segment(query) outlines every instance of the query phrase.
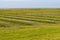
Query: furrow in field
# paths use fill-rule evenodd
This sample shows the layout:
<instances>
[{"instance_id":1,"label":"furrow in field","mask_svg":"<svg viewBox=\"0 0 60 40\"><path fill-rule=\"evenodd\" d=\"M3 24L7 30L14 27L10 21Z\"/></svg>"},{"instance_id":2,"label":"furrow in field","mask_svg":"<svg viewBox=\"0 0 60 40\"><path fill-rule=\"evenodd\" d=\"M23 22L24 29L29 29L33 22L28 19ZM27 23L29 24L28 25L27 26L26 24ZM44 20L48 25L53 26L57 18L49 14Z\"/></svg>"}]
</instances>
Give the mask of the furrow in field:
<instances>
[{"instance_id":1,"label":"furrow in field","mask_svg":"<svg viewBox=\"0 0 60 40\"><path fill-rule=\"evenodd\" d=\"M23 17L19 17L9 16L5 16L2 18L6 18L15 19L24 19L22 18L27 19L38 19L49 20L58 20L59 22L60 18L55 18L43 17L33 17L35 16L31 17L27 17L29 16Z\"/></svg>"},{"instance_id":2,"label":"furrow in field","mask_svg":"<svg viewBox=\"0 0 60 40\"><path fill-rule=\"evenodd\" d=\"M1 17L6 19L7 18L7 20L16 21L18 22L19 21L19 22L30 23L34 24L35 22L40 22L41 23L42 22L42 23L60 23L60 17L59 16L51 16L51 15L49 16L48 15L43 15L41 16L41 15L38 16L37 14L35 15L35 14L33 14L34 16L32 16L32 14L31 14L28 16L28 14L25 15L25 16L24 15L17 16L15 15L15 16L1 16ZM33 22L34 22L34 23Z\"/></svg>"},{"instance_id":3,"label":"furrow in field","mask_svg":"<svg viewBox=\"0 0 60 40\"><path fill-rule=\"evenodd\" d=\"M14 23L21 24L24 25L22 24L32 25L36 23L32 21L22 20L13 19L5 18L0 18L0 20L9 22Z\"/></svg>"},{"instance_id":4,"label":"furrow in field","mask_svg":"<svg viewBox=\"0 0 60 40\"><path fill-rule=\"evenodd\" d=\"M4 18L0 18L1 19L6 20L17 21L27 23L31 23L35 24L32 22L37 22L48 23L56 23L54 21L48 20L36 19L31 19L21 18L20 20L14 19Z\"/></svg>"}]
</instances>

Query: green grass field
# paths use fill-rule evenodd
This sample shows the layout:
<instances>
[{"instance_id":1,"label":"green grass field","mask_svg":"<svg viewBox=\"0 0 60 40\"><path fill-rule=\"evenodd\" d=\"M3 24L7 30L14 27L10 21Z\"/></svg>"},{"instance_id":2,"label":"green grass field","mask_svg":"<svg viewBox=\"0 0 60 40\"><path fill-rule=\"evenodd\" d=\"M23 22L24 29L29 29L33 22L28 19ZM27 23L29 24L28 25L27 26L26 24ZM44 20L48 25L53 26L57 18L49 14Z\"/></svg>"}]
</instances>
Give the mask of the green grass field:
<instances>
[{"instance_id":1,"label":"green grass field","mask_svg":"<svg viewBox=\"0 0 60 40\"><path fill-rule=\"evenodd\" d=\"M28 10L0 10L0 40L60 40L60 9L39 9L41 10L37 9L32 9Z\"/></svg>"}]
</instances>

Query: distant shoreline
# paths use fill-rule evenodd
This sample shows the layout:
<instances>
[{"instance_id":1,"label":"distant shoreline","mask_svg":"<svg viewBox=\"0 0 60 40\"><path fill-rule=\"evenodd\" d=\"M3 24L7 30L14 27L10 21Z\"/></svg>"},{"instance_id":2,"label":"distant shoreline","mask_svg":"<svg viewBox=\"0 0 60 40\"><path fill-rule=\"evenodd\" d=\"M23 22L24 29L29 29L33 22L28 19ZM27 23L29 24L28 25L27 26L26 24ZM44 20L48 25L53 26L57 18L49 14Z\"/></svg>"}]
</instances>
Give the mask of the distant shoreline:
<instances>
[{"instance_id":1,"label":"distant shoreline","mask_svg":"<svg viewBox=\"0 0 60 40\"><path fill-rule=\"evenodd\" d=\"M35 9L60 9L60 8L0 8L0 10L24 10Z\"/></svg>"}]
</instances>

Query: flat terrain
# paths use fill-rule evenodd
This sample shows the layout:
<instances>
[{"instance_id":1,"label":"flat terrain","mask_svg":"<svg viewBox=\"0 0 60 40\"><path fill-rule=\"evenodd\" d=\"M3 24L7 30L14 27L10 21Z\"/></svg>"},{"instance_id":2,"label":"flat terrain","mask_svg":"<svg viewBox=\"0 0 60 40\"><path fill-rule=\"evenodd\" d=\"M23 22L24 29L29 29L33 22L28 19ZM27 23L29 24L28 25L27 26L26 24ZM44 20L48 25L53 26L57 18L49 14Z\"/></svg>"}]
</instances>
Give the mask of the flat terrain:
<instances>
[{"instance_id":1,"label":"flat terrain","mask_svg":"<svg viewBox=\"0 0 60 40\"><path fill-rule=\"evenodd\" d=\"M16 10L12 9L14 10L0 10L0 40L60 40L60 9L37 9L23 10Z\"/></svg>"}]
</instances>

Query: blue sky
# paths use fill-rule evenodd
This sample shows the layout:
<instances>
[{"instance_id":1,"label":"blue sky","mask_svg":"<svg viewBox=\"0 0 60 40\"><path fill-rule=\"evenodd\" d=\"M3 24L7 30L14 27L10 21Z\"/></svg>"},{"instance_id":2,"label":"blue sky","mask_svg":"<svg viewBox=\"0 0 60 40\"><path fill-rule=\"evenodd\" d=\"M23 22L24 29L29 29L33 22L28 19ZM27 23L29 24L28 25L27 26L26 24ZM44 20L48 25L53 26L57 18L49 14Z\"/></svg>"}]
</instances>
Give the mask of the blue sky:
<instances>
[{"instance_id":1,"label":"blue sky","mask_svg":"<svg viewBox=\"0 0 60 40\"><path fill-rule=\"evenodd\" d=\"M60 0L0 0L0 8L60 8Z\"/></svg>"}]
</instances>

